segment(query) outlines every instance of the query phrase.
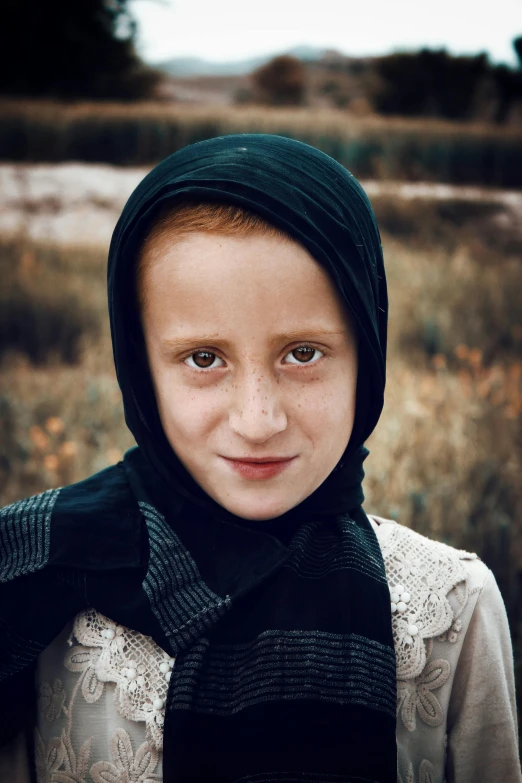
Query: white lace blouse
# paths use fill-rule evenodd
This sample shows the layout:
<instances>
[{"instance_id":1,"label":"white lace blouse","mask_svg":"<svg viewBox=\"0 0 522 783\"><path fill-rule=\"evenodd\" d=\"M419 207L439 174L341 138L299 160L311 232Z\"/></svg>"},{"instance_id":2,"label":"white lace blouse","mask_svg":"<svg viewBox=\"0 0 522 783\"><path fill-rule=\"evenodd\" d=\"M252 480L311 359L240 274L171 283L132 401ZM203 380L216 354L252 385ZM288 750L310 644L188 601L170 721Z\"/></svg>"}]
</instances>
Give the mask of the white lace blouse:
<instances>
[{"instance_id":1,"label":"white lace blouse","mask_svg":"<svg viewBox=\"0 0 522 783\"><path fill-rule=\"evenodd\" d=\"M389 586L397 661L397 731L399 783L521 783L518 750L512 649L504 604L491 571L475 556L426 538L394 522L373 516L372 521L382 549ZM40 656L37 672L38 722L35 732L35 751L38 783L151 783L162 780L162 732L165 702L170 672L176 661L149 639L91 610L81 613ZM14 747L0 755L0 770L17 768L17 778L0 775L0 779L24 783L24 760Z\"/></svg>"}]
</instances>

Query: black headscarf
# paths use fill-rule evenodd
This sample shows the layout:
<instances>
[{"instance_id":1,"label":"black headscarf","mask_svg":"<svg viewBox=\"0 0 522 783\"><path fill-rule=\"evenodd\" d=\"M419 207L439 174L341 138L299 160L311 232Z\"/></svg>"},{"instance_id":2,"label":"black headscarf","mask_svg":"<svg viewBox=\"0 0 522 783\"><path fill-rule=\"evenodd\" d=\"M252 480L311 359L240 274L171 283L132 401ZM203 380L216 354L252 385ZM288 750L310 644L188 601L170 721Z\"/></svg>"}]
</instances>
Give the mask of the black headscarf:
<instances>
[{"instance_id":1,"label":"black headscarf","mask_svg":"<svg viewBox=\"0 0 522 783\"><path fill-rule=\"evenodd\" d=\"M127 202L111 240L108 276L109 306L115 363L128 425L140 447L124 459L128 478L149 526L150 541L167 541L170 534L182 545L184 564L162 551L172 561L157 567L148 598L177 658L169 690L164 738L164 770L167 781L206 781L263 783L270 781L391 781L396 779L395 711L395 668L389 596L381 553L374 531L362 509L362 463L369 451L362 445L377 424L384 400L387 323L387 291L379 233L369 199L353 175L326 154L301 142L273 135L243 134L215 138L186 147L163 161L145 177ZM164 203L185 199L233 204L255 212L302 244L328 272L349 312L358 335L358 377L354 428L343 458L321 486L299 505L277 519L261 523L239 520L210 498L188 473L170 446L162 428L146 357L135 295L136 259L141 245ZM245 529L257 537L248 545L260 549L275 536L282 544L262 579L256 566L247 568L242 541ZM175 611L161 609L159 596L171 590L181 595ZM217 529L226 531L227 546L216 544ZM201 577L203 588L189 586Z\"/></svg>"},{"instance_id":2,"label":"black headscarf","mask_svg":"<svg viewBox=\"0 0 522 783\"><path fill-rule=\"evenodd\" d=\"M260 134L241 134L215 138L186 147L165 160L150 172L131 195L117 224L111 244L108 273L109 308L115 364L124 402L126 421L138 444L159 475L177 492L215 513L222 513L191 477L172 450L163 431L147 364L134 293L134 276L136 256L146 234L164 202L186 198L231 203L254 211L301 243L329 273L351 315L359 339L359 362L354 429L340 466L350 463L342 478L336 470L318 491L318 495L301 504L300 511L333 502L338 490L354 483L349 476L355 475L355 484L360 485L360 469L367 452L362 445L373 430L382 410L385 379L387 324L387 290L379 232L370 203L364 191L352 174L330 157L309 145L279 136Z\"/></svg>"}]
</instances>

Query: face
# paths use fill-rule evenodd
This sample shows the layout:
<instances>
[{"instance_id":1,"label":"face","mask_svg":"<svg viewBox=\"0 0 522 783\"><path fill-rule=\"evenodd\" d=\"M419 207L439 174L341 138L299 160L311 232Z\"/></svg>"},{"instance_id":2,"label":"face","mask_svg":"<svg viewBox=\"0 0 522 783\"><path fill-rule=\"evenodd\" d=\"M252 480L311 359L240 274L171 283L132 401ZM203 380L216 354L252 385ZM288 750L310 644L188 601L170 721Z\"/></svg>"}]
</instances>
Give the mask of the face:
<instances>
[{"instance_id":1,"label":"face","mask_svg":"<svg viewBox=\"0 0 522 783\"><path fill-rule=\"evenodd\" d=\"M246 520L274 519L297 505L319 487L339 461L347 445L353 427L357 370L357 350L355 337L336 291L325 271L300 244L277 237L254 235L239 237L200 233L168 243L164 240L145 270L142 319L146 346L162 424L173 450L199 485L224 508Z\"/></svg>"}]
</instances>

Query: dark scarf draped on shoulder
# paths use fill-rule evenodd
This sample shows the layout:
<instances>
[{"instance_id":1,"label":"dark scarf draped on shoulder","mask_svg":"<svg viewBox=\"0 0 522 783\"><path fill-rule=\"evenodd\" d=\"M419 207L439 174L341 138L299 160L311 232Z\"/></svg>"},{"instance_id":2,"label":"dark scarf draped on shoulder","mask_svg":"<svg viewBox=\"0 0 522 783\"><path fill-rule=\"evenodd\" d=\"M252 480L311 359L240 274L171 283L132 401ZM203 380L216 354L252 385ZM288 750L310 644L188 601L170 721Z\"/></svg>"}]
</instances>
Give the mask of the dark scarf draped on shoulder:
<instances>
[{"instance_id":1,"label":"dark scarf draped on shoulder","mask_svg":"<svg viewBox=\"0 0 522 783\"><path fill-rule=\"evenodd\" d=\"M18 575L51 572L71 585L81 572L88 603L115 621L148 634L176 656L166 702L163 767L164 783L390 783L396 780L395 702L396 676L389 593L382 556L373 528L362 508L363 462L369 452L363 445L381 414L385 381L387 293L379 234L369 201L356 179L326 154L295 140L263 134L241 134L212 139L184 148L161 163L137 187L123 210L111 243L108 274L109 308L115 363L128 425L139 445L104 476L62 490L50 499L34 501L29 511L44 532L38 556L9 544L23 537L27 506L4 509L4 529L0 528L0 576L12 586ZM246 521L226 511L198 486L175 455L163 433L145 354L134 292L134 271L138 248L164 202L187 198L236 204L256 212L300 242L329 273L353 319L360 343L355 425L343 458L323 484L303 502L279 518L264 522ZM97 524L109 547L81 544L87 508L98 509ZM13 610L11 620L18 640L24 638L24 621ZM134 532L126 544L121 534L125 521L116 520L118 507ZM36 636L45 647L46 632Z\"/></svg>"}]
</instances>

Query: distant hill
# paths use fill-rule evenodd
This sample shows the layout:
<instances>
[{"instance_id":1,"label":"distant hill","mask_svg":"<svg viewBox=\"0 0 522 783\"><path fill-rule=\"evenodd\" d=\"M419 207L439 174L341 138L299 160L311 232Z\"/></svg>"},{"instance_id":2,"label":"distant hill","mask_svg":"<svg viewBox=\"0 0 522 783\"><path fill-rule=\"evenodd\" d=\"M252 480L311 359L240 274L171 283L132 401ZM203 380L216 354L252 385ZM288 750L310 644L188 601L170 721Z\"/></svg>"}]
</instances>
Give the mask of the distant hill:
<instances>
[{"instance_id":1,"label":"distant hill","mask_svg":"<svg viewBox=\"0 0 522 783\"><path fill-rule=\"evenodd\" d=\"M176 77L203 76L238 76L248 74L258 67L271 59L281 52L275 52L239 61L221 62L215 62L195 57L184 57L171 59L155 64L156 67ZM303 45L294 48L285 53L290 54L306 62L313 62L320 59L324 53L323 49Z\"/></svg>"}]
</instances>

